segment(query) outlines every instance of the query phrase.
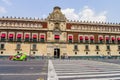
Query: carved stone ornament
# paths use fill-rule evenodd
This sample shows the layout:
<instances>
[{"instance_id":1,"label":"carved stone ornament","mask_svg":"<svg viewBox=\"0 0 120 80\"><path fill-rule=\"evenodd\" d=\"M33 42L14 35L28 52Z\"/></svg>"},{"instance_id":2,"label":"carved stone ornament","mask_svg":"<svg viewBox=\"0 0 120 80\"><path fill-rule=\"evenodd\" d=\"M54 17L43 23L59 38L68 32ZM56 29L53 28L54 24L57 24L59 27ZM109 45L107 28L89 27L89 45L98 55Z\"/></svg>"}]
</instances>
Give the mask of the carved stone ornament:
<instances>
[{"instance_id":1,"label":"carved stone ornament","mask_svg":"<svg viewBox=\"0 0 120 80\"><path fill-rule=\"evenodd\" d=\"M66 18L64 14L62 14L61 9L60 7L54 7L54 9L52 13L50 14L49 15L47 19L49 20L58 21L66 21Z\"/></svg>"}]
</instances>

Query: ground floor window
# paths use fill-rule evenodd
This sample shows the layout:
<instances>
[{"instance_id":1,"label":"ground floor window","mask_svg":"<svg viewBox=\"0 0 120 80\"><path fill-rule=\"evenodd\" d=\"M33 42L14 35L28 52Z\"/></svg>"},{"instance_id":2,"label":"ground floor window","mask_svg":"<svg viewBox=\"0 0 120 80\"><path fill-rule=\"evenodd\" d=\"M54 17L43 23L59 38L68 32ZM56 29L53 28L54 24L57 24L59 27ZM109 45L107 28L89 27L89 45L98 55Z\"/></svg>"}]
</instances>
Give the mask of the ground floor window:
<instances>
[{"instance_id":1,"label":"ground floor window","mask_svg":"<svg viewBox=\"0 0 120 80\"><path fill-rule=\"evenodd\" d=\"M88 55L88 52L86 52L86 55Z\"/></svg>"},{"instance_id":2,"label":"ground floor window","mask_svg":"<svg viewBox=\"0 0 120 80\"><path fill-rule=\"evenodd\" d=\"M96 54L99 54L99 52L96 52Z\"/></svg>"},{"instance_id":3,"label":"ground floor window","mask_svg":"<svg viewBox=\"0 0 120 80\"><path fill-rule=\"evenodd\" d=\"M16 47L17 50L20 50L21 48L21 44L17 44Z\"/></svg>"},{"instance_id":4,"label":"ground floor window","mask_svg":"<svg viewBox=\"0 0 120 80\"><path fill-rule=\"evenodd\" d=\"M75 52L75 55L77 55L77 52Z\"/></svg>"},{"instance_id":5,"label":"ground floor window","mask_svg":"<svg viewBox=\"0 0 120 80\"><path fill-rule=\"evenodd\" d=\"M33 50L36 50L37 49L37 45L35 44L33 44L32 47Z\"/></svg>"},{"instance_id":6,"label":"ground floor window","mask_svg":"<svg viewBox=\"0 0 120 80\"><path fill-rule=\"evenodd\" d=\"M1 50L5 48L5 44L0 44L0 48Z\"/></svg>"}]
</instances>

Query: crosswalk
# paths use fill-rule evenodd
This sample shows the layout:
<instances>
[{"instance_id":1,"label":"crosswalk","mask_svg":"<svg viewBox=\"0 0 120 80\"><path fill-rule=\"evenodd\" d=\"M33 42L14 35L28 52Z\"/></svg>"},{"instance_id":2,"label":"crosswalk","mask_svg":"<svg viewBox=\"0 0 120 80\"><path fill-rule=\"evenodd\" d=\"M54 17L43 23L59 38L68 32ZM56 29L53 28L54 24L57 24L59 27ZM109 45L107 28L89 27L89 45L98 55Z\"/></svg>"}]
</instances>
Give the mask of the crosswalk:
<instances>
[{"instance_id":1,"label":"crosswalk","mask_svg":"<svg viewBox=\"0 0 120 80\"><path fill-rule=\"evenodd\" d=\"M111 63L100 62L96 61L84 60L53 60L50 62L52 62L54 69L54 73L55 71L56 77L59 78L54 80L120 80L120 65Z\"/></svg>"}]
</instances>

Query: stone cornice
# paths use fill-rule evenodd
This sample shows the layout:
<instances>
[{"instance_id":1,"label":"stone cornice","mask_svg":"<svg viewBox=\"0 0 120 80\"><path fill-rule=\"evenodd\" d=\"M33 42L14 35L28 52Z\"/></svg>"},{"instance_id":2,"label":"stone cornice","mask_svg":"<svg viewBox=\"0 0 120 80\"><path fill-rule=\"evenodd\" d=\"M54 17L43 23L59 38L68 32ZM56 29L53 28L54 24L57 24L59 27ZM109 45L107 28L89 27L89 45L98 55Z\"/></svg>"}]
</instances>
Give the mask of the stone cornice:
<instances>
[{"instance_id":1,"label":"stone cornice","mask_svg":"<svg viewBox=\"0 0 120 80\"><path fill-rule=\"evenodd\" d=\"M85 21L69 21L68 19L67 23L69 24L78 25L87 25L100 26L120 26L120 23L111 23L107 22L109 23L105 22L97 22Z\"/></svg>"},{"instance_id":2,"label":"stone cornice","mask_svg":"<svg viewBox=\"0 0 120 80\"><path fill-rule=\"evenodd\" d=\"M18 18L14 17L15 18L11 17L10 18L8 17L2 17L1 19L0 17L0 21L17 21L30 22L46 22L46 19L41 19L37 18L39 19L33 18L29 18L25 17L27 18L21 17L23 18L19 17Z\"/></svg>"}]
</instances>

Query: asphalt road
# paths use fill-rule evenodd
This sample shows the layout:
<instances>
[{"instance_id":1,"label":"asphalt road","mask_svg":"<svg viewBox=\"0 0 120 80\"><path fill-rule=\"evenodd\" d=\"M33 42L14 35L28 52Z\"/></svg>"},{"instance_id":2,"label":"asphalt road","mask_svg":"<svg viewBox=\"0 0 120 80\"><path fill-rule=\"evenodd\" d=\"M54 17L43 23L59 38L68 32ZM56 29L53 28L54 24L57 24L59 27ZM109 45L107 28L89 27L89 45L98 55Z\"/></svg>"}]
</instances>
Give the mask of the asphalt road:
<instances>
[{"instance_id":1,"label":"asphalt road","mask_svg":"<svg viewBox=\"0 0 120 80\"><path fill-rule=\"evenodd\" d=\"M4 60L0 60L0 80L47 80L47 70L48 70L47 68L48 64L47 60L38 60L24 61L14 61Z\"/></svg>"}]
</instances>

